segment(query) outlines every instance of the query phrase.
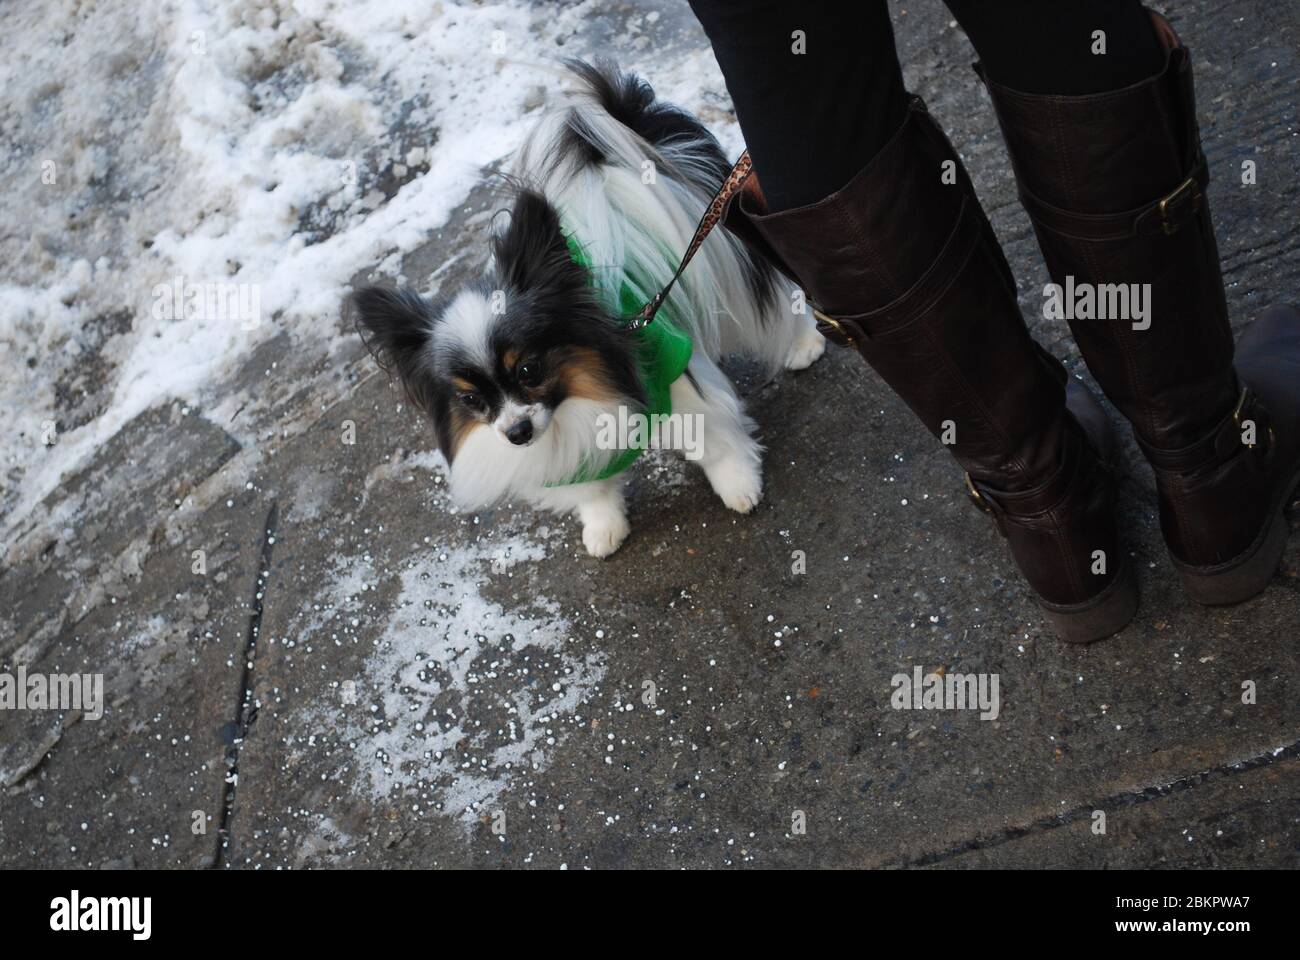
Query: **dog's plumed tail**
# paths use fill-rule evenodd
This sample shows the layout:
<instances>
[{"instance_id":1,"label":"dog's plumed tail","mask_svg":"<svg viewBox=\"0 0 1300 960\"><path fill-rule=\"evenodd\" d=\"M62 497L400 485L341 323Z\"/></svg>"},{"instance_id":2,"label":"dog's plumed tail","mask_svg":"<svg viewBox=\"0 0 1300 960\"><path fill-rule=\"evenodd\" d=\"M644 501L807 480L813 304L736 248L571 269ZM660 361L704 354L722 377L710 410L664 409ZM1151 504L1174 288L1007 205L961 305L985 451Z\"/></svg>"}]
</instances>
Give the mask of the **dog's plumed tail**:
<instances>
[{"instance_id":1,"label":"dog's plumed tail","mask_svg":"<svg viewBox=\"0 0 1300 960\"><path fill-rule=\"evenodd\" d=\"M649 83L606 62L589 63L574 60L567 64L577 82L549 109L516 157L512 174L541 192L557 210L565 230L591 265L598 290L610 312L620 313L620 294L634 293L639 302L647 301L672 276L701 216L731 167L715 138L691 115L657 99ZM711 234L678 283L664 310L692 334L697 349L714 359L742 347L776 371L789 355L798 326L774 321L774 312L791 309L791 302L775 271L726 230L718 229Z\"/></svg>"}]
</instances>

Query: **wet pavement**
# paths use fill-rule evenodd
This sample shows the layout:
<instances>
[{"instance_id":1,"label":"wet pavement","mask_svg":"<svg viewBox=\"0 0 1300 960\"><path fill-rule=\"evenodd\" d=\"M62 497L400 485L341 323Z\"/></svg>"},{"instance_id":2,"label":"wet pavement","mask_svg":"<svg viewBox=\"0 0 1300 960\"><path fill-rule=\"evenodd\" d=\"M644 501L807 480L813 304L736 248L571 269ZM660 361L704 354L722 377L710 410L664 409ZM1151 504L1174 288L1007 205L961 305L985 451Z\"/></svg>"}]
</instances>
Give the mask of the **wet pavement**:
<instances>
[{"instance_id":1,"label":"wet pavement","mask_svg":"<svg viewBox=\"0 0 1300 960\"><path fill-rule=\"evenodd\" d=\"M259 350L232 388L265 382L253 444L241 443L214 418L177 402L143 412L45 502L7 547L0 582L0 671L103 673L107 705L101 720L53 710L0 713L0 865L272 868L317 866L504 867L1276 867L1300 865L1300 538L1293 538L1270 590L1234 609L1199 609L1185 599L1161 544L1150 472L1127 441L1124 519L1142 579L1142 610L1121 636L1080 649L1054 640L986 518L968 506L958 469L856 356L834 349L810 370L765 381L743 363L730 363L767 445L765 501L748 517L727 512L699 473L666 456L646 457L632 469L629 542L607 562L586 557L576 522L504 505L474 514L451 509L423 425L356 342L328 375L278 337ZM1193 51L1213 206L1236 329L1274 299L1300 298L1300 148L1296 112L1300 22L1286 3L1177 3L1173 22ZM1017 276L1034 335L1084 374L1063 324L1040 319L1044 272L966 42L938 2L892 3L909 85L924 96L964 157ZM478 269L494 198L480 190L401 269L453 285ZM998 676L998 713L893 709L892 677L921 671ZM617 52L633 39L618 28L630 5L614 5L566 43L564 53ZM678 6L660 3L650 42L701 47L704 41ZM1258 183L1241 184L1242 160L1257 161Z\"/></svg>"}]
</instances>

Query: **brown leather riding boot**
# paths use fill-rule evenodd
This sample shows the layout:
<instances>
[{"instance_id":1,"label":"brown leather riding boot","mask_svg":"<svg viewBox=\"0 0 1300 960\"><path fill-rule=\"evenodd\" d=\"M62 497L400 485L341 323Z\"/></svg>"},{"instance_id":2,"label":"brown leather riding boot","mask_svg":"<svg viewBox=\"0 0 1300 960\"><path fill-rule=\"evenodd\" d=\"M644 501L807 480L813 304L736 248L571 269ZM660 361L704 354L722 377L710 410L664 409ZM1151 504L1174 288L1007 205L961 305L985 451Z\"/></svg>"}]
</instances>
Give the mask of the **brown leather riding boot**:
<instances>
[{"instance_id":1,"label":"brown leather riding boot","mask_svg":"<svg viewBox=\"0 0 1300 960\"><path fill-rule=\"evenodd\" d=\"M906 122L879 154L840 191L810 206L768 214L757 188L743 193L729 225L751 240L802 286L828 339L857 349L966 469L968 491L976 504L991 514L1058 633L1065 640L1086 642L1114 634L1129 622L1137 607L1136 578L1117 534L1114 511L1116 488L1108 460L1114 446L1109 424L1094 397L1031 339L1020 314L1012 275L957 156L919 98L913 98Z\"/></svg>"},{"instance_id":2,"label":"brown leather riding boot","mask_svg":"<svg viewBox=\"0 0 1300 960\"><path fill-rule=\"evenodd\" d=\"M1218 253L1205 192L1209 176L1198 133L1189 53L1162 17L1151 14L1168 55L1163 71L1150 79L1116 91L1088 96L1030 96L1004 87L981 71L994 103L1013 161L1019 189L1080 350L1103 391L1129 420L1156 477L1162 530L1169 551L1192 599L1209 604L1237 603L1261 591L1274 576L1289 528L1283 513L1300 479L1300 313L1282 306L1267 313L1241 338L1236 367Z\"/></svg>"}]
</instances>

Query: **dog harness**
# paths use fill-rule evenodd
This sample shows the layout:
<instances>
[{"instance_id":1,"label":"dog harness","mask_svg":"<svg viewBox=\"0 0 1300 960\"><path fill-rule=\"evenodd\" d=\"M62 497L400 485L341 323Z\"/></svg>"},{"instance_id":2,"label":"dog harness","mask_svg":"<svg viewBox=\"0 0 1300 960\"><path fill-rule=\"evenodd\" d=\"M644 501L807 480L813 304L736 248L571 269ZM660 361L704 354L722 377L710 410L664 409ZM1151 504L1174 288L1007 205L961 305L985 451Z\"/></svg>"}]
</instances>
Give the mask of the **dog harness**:
<instances>
[{"instance_id":1,"label":"dog harness","mask_svg":"<svg viewBox=\"0 0 1300 960\"><path fill-rule=\"evenodd\" d=\"M629 278L621 283L618 293L618 310L626 319L625 326L639 337L638 360L647 402L645 414L671 414L671 385L685 372L694 348L690 337L681 326L658 314L665 300L709 233L722 220L733 197L750 177L752 166L747 150L731 169L703 214L689 245L672 277L648 302L641 302L636 288L650 289L642 280L647 278ZM605 479L616 475L629 467L645 449L644 445L628 447L597 472L583 467L570 480L546 485L559 486ZM574 236L566 232L566 242L572 259L587 272L589 283L597 284L591 262Z\"/></svg>"},{"instance_id":2,"label":"dog harness","mask_svg":"<svg viewBox=\"0 0 1300 960\"><path fill-rule=\"evenodd\" d=\"M629 324L637 340L637 361L646 398L644 413L648 418L657 415L667 415L672 412L671 385L685 372L693 352L693 341L684 329L665 315L660 315L655 322L634 327ZM556 485L565 485L606 479L622 472L638 459L647 446L643 444L626 447L596 473L584 467L573 477ZM630 277L621 282L618 294L618 311L623 317L634 316L644 305L636 290L648 288L639 284L639 278ZM571 258L586 271L589 283L596 286L596 279L591 262L573 234L565 234Z\"/></svg>"}]
</instances>

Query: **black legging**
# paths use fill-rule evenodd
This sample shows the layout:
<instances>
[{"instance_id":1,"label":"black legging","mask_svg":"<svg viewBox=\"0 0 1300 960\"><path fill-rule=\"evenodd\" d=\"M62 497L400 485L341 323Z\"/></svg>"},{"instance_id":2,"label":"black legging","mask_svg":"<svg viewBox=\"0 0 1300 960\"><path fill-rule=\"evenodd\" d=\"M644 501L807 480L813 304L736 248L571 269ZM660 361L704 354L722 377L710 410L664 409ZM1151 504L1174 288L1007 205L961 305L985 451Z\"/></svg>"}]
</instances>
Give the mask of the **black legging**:
<instances>
[{"instance_id":1,"label":"black legging","mask_svg":"<svg viewBox=\"0 0 1300 960\"><path fill-rule=\"evenodd\" d=\"M725 79L771 212L816 202L844 185L881 148L905 118L906 98L886 0L746 0L689 0L706 32ZM1078 95L1118 89L1156 74L1163 65L1163 53L1148 14L1137 0L943 0L971 40L989 78L1014 89L1035 94ZM1106 54L1093 54L1094 31L1105 31ZM801 41L805 52L793 52Z\"/></svg>"}]
</instances>

